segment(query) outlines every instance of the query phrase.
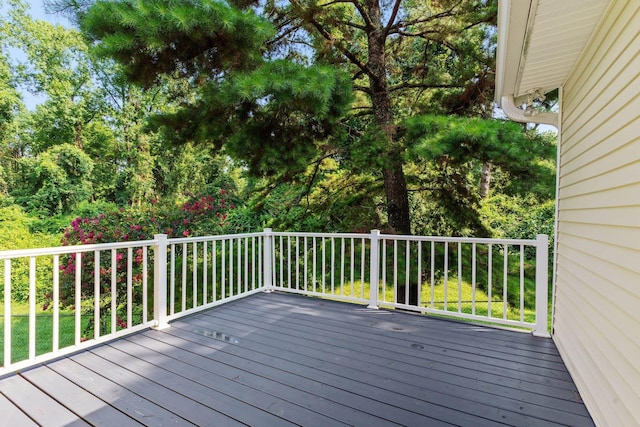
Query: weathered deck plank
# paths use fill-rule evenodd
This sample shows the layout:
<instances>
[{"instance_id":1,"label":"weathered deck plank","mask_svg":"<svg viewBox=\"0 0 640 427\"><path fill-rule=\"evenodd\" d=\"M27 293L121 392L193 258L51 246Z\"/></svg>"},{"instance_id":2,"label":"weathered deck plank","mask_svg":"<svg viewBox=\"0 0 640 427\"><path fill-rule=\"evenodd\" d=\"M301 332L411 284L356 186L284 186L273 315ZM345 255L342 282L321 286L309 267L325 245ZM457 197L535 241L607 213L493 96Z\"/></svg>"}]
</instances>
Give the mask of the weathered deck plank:
<instances>
[{"instance_id":1,"label":"weathered deck plank","mask_svg":"<svg viewBox=\"0 0 640 427\"><path fill-rule=\"evenodd\" d=\"M37 424L32 420L18 408L2 394L0 392L0 423L9 426L25 426L23 427L37 426Z\"/></svg>"},{"instance_id":2,"label":"weathered deck plank","mask_svg":"<svg viewBox=\"0 0 640 427\"><path fill-rule=\"evenodd\" d=\"M13 402L13 404L39 425L44 426L63 426L79 427L91 425L62 405L57 401L36 387L21 376L13 376L2 380L0 383L0 392Z\"/></svg>"},{"instance_id":3,"label":"weathered deck plank","mask_svg":"<svg viewBox=\"0 0 640 427\"><path fill-rule=\"evenodd\" d=\"M54 396L64 406L70 410L79 417L94 425L115 425L123 427L128 426L140 426L142 425L110 405L105 404L105 402L94 395L87 393L79 386L51 370L42 368L31 370L24 373L23 377L33 385L49 396Z\"/></svg>"},{"instance_id":4,"label":"weathered deck plank","mask_svg":"<svg viewBox=\"0 0 640 427\"><path fill-rule=\"evenodd\" d=\"M161 331L144 331L0 380L0 425L87 425L218 425L329 426L333 425L484 426L511 425L517 426L594 425L551 339L538 339L528 334L384 310L370 310L359 306L292 295L260 294L172 322L172 327Z\"/></svg>"},{"instance_id":5,"label":"weathered deck plank","mask_svg":"<svg viewBox=\"0 0 640 427\"><path fill-rule=\"evenodd\" d=\"M106 377L102 376L70 359L63 359L48 365L51 369L75 383L88 393L100 397L111 406L128 415L133 419L142 424L158 426L168 426L195 425L162 407L127 389Z\"/></svg>"},{"instance_id":6,"label":"weathered deck plank","mask_svg":"<svg viewBox=\"0 0 640 427\"><path fill-rule=\"evenodd\" d=\"M289 354L300 353L305 357L312 357L330 345L331 349L340 348L347 351L352 351L352 357L342 357L341 353L323 360L332 364L331 368L334 372L339 371L341 376L355 378L374 386L381 382L380 388L455 409L464 406L464 411L468 411L474 415L500 422L515 422L514 417L524 417L520 422L529 422L527 416L549 420L556 420L564 424L580 423L581 417L542 405L532 405L525 400L517 400L510 397L511 390L505 389L501 400L495 401L496 396L489 393L486 389L472 390L467 385L457 386L447 382L437 382L429 373L430 369L425 369L424 364L414 363L412 373L401 372L385 366L392 359L396 365L408 365L407 352L417 351L408 345L405 336L401 339L389 339L387 343L371 344L366 335L352 336L348 342L340 338L340 331L329 332L326 328L326 318L319 322L315 317L314 324L320 323L322 331L310 336L305 331L302 319L297 319L293 322L266 321L269 315L261 314L249 321L254 314L247 312L237 313L245 322L243 326L250 325L259 329L262 323L267 328L275 328L279 339L277 348ZM368 360L379 351L381 347L392 354L382 359L382 364L374 364ZM267 345L275 338L268 329L259 334L262 344ZM232 328L225 321L221 323L210 323L220 328ZM455 357L456 349L443 356L447 358ZM344 328L344 323L340 323L336 328ZM554 371L558 368L557 364L552 367ZM388 334L398 334L397 330ZM321 365L314 368L322 370ZM364 359L361 355L368 355Z\"/></svg>"}]
</instances>

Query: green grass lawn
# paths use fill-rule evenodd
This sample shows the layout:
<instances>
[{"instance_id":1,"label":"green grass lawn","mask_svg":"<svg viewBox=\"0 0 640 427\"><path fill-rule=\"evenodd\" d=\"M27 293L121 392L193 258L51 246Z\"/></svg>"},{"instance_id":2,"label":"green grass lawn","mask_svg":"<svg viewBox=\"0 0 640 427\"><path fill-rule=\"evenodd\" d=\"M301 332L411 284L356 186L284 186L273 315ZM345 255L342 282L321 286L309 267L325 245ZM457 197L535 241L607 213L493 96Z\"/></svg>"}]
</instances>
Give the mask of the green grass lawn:
<instances>
[{"instance_id":1,"label":"green grass lawn","mask_svg":"<svg viewBox=\"0 0 640 427\"><path fill-rule=\"evenodd\" d=\"M447 310L454 313L458 311L458 283L457 278L449 278L447 285ZM467 314L472 314L472 306L473 290L471 284L463 281L461 288L461 302L460 312ZM475 297L475 314L481 316L488 316L488 295L483 291L476 288ZM444 284L442 280L434 286L433 295L433 309L444 310L444 301L445 289ZM423 284L420 293L420 307L431 307L431 288L429 284ZM502 318L504 307L502 300L494 297L491 303L491 315L495 318ZM393 285L386 285L384 293L384 298L381 291L378 296L379 301L391 302L395 301ZM351 283L345 283L343 287L335 286L332 294L351 296ZM507 304L507 319L520 321L519 310ZM524 308L524 322L535 322L535 310ZM353 295L359 298L362 294L362 282L356 280L353 285ZM369 297L369 282L364 282L364 289L365 298ZM330 294L330 288L325 290Z\"/></svg>"},{"instance_id":2,"label":"green grass lawn","mask_svg":"<svg viewBox=\"0 0 640 427\"><path fill-rule=\"evenodd\" d=\"M11 322L12 338L11 342L12 346L12 362L14 363L28 358L29 332L29 320L28 316L29 308L28 304L18 303L12 304L12 318ZM49 312L43 312L40 307L37 307L36 320L36 354L39 355L52 351L53 347L53 315ZM59 347L63 348L74 344L75 325L73 312L69 311L61 311L59 323ZM4 360L4 316L0 316L0 367ZM83 319L83 327L87 325L88 319Z\"/></svg>"}]
</instances>

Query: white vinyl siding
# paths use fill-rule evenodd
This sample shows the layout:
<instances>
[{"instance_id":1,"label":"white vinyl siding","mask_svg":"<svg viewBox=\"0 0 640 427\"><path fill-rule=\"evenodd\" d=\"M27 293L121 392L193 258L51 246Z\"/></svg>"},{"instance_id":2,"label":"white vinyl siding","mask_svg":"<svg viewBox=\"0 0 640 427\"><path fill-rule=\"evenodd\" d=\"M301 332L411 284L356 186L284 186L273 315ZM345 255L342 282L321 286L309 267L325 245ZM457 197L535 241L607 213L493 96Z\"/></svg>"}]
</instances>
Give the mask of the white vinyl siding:
<instances>
[{"instance_id":1,"label":"white vinyl siding","mask_svg":"<svg viewBox=\"0 0 640 427\"><path fill-rule=\"evenodd\" d=\"M563 87L559 185L558 243L555 301L554 339L596 423L601 426L640 426L640 1L614 1Z\"/></svg>"}]
</instances>

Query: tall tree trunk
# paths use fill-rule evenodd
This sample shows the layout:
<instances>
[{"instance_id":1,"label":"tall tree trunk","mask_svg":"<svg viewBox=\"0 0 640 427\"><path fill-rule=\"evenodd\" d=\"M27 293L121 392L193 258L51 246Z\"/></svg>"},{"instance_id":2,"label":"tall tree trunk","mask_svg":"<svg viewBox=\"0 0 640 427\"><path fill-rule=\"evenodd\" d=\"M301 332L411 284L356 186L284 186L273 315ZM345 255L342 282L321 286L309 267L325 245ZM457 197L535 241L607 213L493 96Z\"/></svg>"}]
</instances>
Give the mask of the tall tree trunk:
<instances>
[{"instance_id":1,"label":"tall tree trunk","mask_svg":"<svg viewBox=\"0 0 640 427\"><path fill-rule=\"evenodd\" d=\"M481 199L486 199L489 195L490 189L490 185L492 173L492 164L489 162L483 162L482 167L480 182L479 189L479 194Z\"/></svg>"},{"instance_id":2,"label":"tall tree trunk","mask_svg":"<svg viewBox=\"0 0 640 427\"><path fill-rule=\"evenodd\" d=\"M394 161L392 165L383 170L384 185L387 202L387 210L388 220L390 225L394 231L403 234L411 234L408 195L406 180L402 167L402 163Z\"/></svg>"},{"instance_id":3,"label":"tall tree trunk","mask_svg":"<svg viewBox=\"0 0 640 427\"><path fill-rule=\"evenodd\" d=\"M388 223L396 233L411 234L407 184L403 169L403 162L401 150L396 140L396 129L387 82L387 72L385 51L387 34L382 21L382 16L378 0L365 0L365 8L369 13L370 23L367 29L368 43L368 64L370 71L369 77L371 94L372 108L376 124L381 127L387 140L388 149L386 155L385 166L382 172L387 204Z\"/></svg>"},{"instance_id":4,"label":"tall tree trunk","mask_svg":"<svg viewBox=\"0 0 640 427\"><path fill-rule=\"evenodd\" d=\"M83 124L81 120L78 120L78 121L75 126L74 133L74 140L76 147L82 150L83 148L82 140L83 128Z\"/></svg>"}]
</instances>

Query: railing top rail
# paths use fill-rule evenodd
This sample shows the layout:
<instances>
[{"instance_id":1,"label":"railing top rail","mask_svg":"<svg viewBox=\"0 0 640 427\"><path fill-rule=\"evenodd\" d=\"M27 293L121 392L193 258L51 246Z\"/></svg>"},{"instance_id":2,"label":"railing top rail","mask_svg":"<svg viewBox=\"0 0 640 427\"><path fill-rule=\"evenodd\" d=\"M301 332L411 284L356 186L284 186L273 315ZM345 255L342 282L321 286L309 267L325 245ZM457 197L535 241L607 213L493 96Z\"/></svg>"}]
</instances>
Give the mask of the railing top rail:
<instances>
[{"instance_id":1,"label":"railing top rail","mask_svg":"<svg viewBox=\"0 0 640 427\"><path fill-rule=\"evenodd\" d=\"M232 234L191 237L175 238L167 239L167 244L173 244L188 243L210 241L215 241L233 239L239 239L243 238L263 236L266 233L262 232L253 232L255 233Z\"/></svg>"},{"instance_id":2,"label":"railing top rail","mask_svg":"<svg viewBox=\"0 0 640 427\"><path fill-rule=\"evenodd\" d=\"M459 237L425 236L406 235L384 234L380 234L378 239L411 241L446 242L477 243L481 244L514 245L519 245L534 246L538 243L536 239L507 239L485 238ZM271 232L270 234L274 236L308 237L343 238L363 238L368 239L372 235L369 233L331 233L309 232Z\"/></svg>"},{"instance_id":3,"label":"railing top rail","mask_svg":"<svg viewBox=\"0 0 640 427\"><path fill-rule=\"evenodd\" d=\"M154 239L150 240L130 241L107 243L80 245L51 247L0 251L0 260L26 257L37 256L60 255L75 253L88 252L99 250L124 249L130 247L138 247L155 245L159 242ZM221 240L263 236L263 232L252 233L210 236L206 236L179 238L167 239L167 244L173 244Z\"/></svg>"},{"instance_id":4,"label":"railing top rail","mask_svg":"<svg viewBox=\"0 0 640 427\"><path fill-rule=\"evenodd\" d=\"M149 246L156 244L157 240L143 240L139 241L132 241L109 243L95 244L39 248L14 250L0 251L0 259L6 259L37 256L58 255L85 252L90 252L98 250L123 249L123 248Z\"/></svg>"},{"instance_id":5,"label":"railing top rail","mask_svg":"<svg viewBox=\"0 0 640 427\"><path fill-rule=\"evenodd\" d=\"M293 237L310 237L341 238L358 238L358 239L371 237L369 233L332 233L310 232L272 232L270 233L272 236Z\"/></svg>"},{"instance_id":6,"label":"railing top rail","mask_svg":"<svg viewBox=\"0 0 640 427\"><path fill-rule=\"evenodd\" d=\"M389 240L400 240L438 242L470 243L489 244L525 245L534 246L539 242L535 239L507 239L485 238L457 237L425 236L401 235L381 234L378 238Z\"/></svg>"},{"instance_id":7,"label":"railing top rail","mask_svg":"<svg viewBox=\"0 0 640 427\"><path fill-rule=\"evenodd\" d=\"M150 246L156 244L158 240L142 240L138 241L132 241L96 244L67 246L0 251L0 260L24 257L68 254L101 250L121 249L131 247ZM392 240L438 242L452 242L506 245L518 245L535 246L539 242L535 239L502 239L459 237L425 236L380 234L379 239ZM291 237L342 238L369 239L371 235L367 233L330 233L308 232L271 232L270 235L274 236ZM252 233L178 238L167 239L167 244L175 244L245 238L263 236L265 232L256 232Z\"/></svg>"}]
</instances>

